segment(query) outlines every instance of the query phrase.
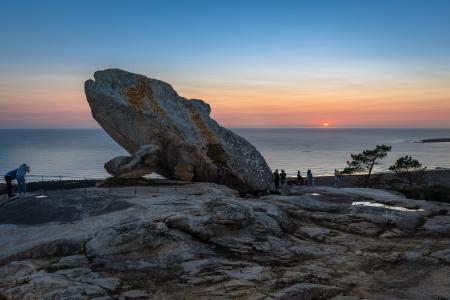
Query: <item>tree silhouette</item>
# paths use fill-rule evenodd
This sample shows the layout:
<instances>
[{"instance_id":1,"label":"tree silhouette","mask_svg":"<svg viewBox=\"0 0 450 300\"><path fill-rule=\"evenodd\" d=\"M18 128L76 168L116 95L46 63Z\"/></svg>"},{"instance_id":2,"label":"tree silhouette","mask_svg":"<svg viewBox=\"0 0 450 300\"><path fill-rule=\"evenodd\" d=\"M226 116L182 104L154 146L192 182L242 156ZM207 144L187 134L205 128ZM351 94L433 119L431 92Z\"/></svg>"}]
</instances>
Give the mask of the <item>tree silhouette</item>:
<instances>
[{"instance_id":1,"label":"tree silhouette","mask_svg":"<svg viewBox=\"0 0 450 300\"><path fill-rule=\"evenodd\" d=\"M389 167L389 170L394 171L398 177L406 179L411 189L413 186L414 182L418 183L423 181L425 173L426 167L422 167L422 164L418 160L414 159L410 156L406 155L399 158L395 163L395 164Z\"/></svg>"},{"instance_id":2,"label":"tree silhouette","mask_svg":"<svg viewBox=\"0 0 450 300\"><path fill-rule=\"evenodd\" d=\"M375 149L371 150L365 150L361 153L357 154L351 154L352 161L347 161L348 168L347 166L342 173L347 174L359 173L367 171L368 173L365 180L364 186L367 187L370 182L370 177L374 166L378 164L380 160L384 159L391 150L392 146L382 145L377 145Z\"/></svg>"}]
</instances>

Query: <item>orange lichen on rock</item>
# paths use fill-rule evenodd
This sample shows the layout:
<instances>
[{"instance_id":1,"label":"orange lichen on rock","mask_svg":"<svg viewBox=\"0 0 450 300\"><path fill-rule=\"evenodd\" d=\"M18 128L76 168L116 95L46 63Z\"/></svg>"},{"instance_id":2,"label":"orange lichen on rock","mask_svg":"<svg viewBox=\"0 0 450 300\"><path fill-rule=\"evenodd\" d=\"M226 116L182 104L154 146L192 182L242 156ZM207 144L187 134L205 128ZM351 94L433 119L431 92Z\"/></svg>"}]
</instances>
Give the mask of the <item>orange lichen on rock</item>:
<instances>
[{"instance_id":1,"label":"orange lichen on rock","mask_svg":"<svg viewBox=\"0 0 450 300\"><path fill-rule=\"evenodd\" d=\"M127 88L125 92L128 103L135 108L140 111L142 111L144 107L144 97L149 95L149 90L145 82L145 78L140 78L138 82L138 86L137 87L133 87L133 86Z\"/></svg>"},{"instance_id":2,"label":"orange lichen on rock","mask_svg":"<svg viewBox=\"0 0 450 300\"><path fill-rule=\"evenodd\" d=\"M162 108L154 97L152 89L148 86L145 78L139 78L137 87L128 87L125 92L128 103L136 109L140 111L144 110L145 100L146 96L149 100L155 113L165 116L166 112Z\"/></svg>"},{"instance_id":3,"label":"orange lichen on rock","mask_svg":"<svg viewBox=\"0 0 450 300\"><path fill-rule=\"evenodd\" d=\"M201 117L195 109L193 105L189 104L188 108L191 115L191 117L198 130L208 143L213 144L217 143L216 139L212 132L206 127Z\"/></svg>"}]
</instances>

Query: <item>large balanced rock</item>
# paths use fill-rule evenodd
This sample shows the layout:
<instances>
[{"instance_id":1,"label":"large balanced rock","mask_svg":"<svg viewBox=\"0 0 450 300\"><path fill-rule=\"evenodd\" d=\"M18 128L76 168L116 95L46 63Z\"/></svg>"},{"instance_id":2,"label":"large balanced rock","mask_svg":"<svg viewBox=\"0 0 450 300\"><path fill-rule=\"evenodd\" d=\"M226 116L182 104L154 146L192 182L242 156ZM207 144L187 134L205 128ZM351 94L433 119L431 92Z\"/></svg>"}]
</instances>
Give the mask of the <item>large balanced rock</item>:
<instances>
[{"instance_id":1,"label":"large balanced rock","mask_svg":"<svg viewBox=\"0 0 450 300\"><path fill-rule=\"evenodd\" d=\"M158 80L116 69L95 72L94 79L85 82L85 92L94 117L110 136L130 153L133 157L119 157L108 163L106 167L108 172L115 176L141 175L154 172L168 178L189 181L203 181L223 184L243 192L263 191L270 188L272 174L267 164L256 148L243 138L222 127L210 117L210 106L201 100L183 98L168 84Z\"/></svg>"}]
</instances>

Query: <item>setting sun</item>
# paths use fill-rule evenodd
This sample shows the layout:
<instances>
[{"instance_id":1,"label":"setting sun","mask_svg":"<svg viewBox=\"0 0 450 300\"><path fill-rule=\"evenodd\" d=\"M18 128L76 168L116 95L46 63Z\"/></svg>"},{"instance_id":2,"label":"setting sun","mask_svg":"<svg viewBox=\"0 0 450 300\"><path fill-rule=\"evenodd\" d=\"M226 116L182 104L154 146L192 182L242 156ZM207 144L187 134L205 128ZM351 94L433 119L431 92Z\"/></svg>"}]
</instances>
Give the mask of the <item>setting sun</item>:
<instances>
[{"instance_id":1,"label":"setting sun","mask_svg":"<svg viewBox=\"0 0 450 300\"><path fill-rule=\"evenodd\" d=\"M330 123L327 122L323 123L324 128L325 127L328 127L330 125L328 124Z\"/></svg>"}]
</instances>

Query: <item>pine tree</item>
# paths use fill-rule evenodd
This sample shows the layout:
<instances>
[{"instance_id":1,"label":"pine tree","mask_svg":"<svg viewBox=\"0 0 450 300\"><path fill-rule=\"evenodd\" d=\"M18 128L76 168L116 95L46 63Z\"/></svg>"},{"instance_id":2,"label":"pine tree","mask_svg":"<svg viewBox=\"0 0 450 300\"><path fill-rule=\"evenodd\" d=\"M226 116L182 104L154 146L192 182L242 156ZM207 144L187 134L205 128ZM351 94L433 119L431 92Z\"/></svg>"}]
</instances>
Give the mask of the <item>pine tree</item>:
<instances>
[{"instance_id":1,"label":"pine tree","mask_svg":"<svg viewBox=\"0 0 450 300\"><path fill-rule=\"evenodd\" d=\"M347 161L348 167L344 169L343 173L346 174L360 173L364 172L368 172L365 180L365 184L366 188L370 182L370 177L374 166L378 164L380 160L384 159L391 150L392 146L382 145L377 145L375 149L371 150L365 150L361 153L357 154L351 154L352 161Z\"/></svg>"},{"instance_id":2,"label":"pine tree","mask_svg":"<svg viewBox=\"0 0 450 300\"><path fill-rule=\"evenodd\" d=\"M414 159L410 156L406 155L399 158L395 163L395 164L389 167L389 170L394 171L398 177L406 179L411 189L416 181L418 183L423 182L424 177L425 173L426 167L422 167L422 164L418 160Z\"/></svg>"}]
</instances>

